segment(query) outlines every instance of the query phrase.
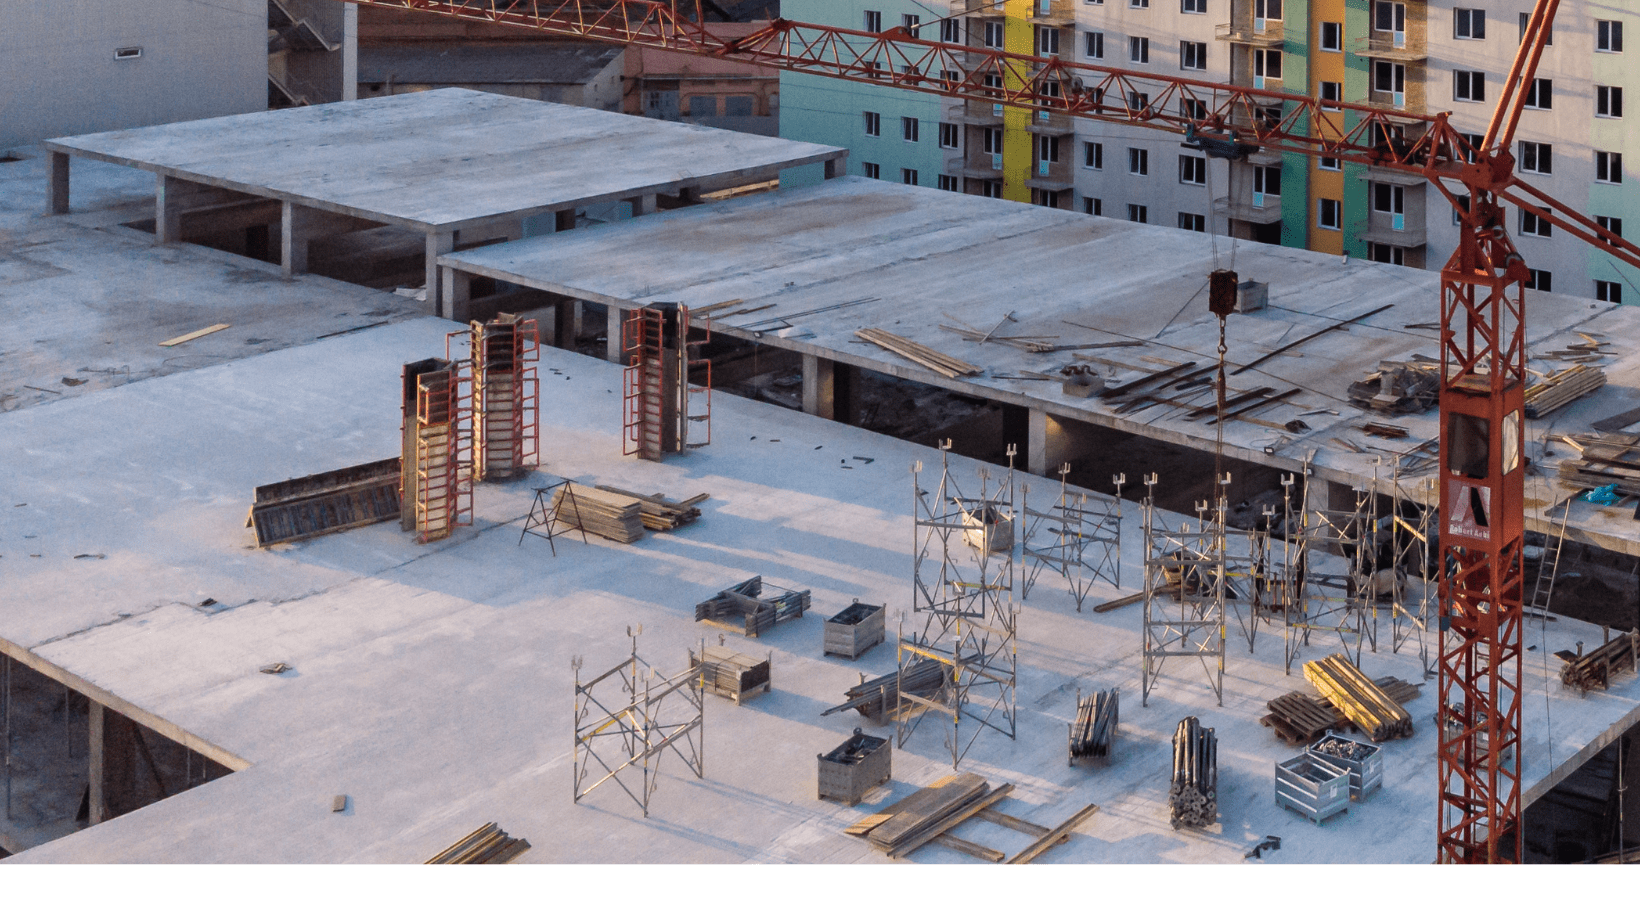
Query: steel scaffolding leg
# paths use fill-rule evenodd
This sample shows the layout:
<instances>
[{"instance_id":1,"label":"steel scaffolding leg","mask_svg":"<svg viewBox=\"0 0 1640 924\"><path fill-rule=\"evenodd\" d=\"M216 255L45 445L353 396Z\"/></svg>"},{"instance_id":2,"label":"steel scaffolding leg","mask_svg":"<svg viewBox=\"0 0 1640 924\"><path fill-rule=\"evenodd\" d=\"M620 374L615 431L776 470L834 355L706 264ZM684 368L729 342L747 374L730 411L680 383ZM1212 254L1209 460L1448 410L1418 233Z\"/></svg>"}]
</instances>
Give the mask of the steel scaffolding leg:
<instances>
[{"instance_id":1,"label":"steel scaffolding leg","mask_svg":"<svg viewBox=\"0 0 1640 924\"><path fill-rule=\"evenodd\" d=\"M1050 509L1042 511L1031 508L1028 482L1022 486L1023 537L1021 544L1021 562L1024 572L1021 583L1021 600L1026 599L1042 570L1049 569L1065 577L1079 613L1093 584L1101 579L1120 589L1121 489L1126 476L1114 476L1115 495L1106 496L1069 491L1067 481L1070 466L1064 463L1059 470L1061 480L1058 499Z\"/></svg>"},{"instance_id":2,"label":"steel scaffolding leg","mask_svg":"<svg viewBox=\"0 0 1640 924\"><path fill-rule=\"evenodd\" d=\"M1207 504L1199 504L1195 529L1187 522L1177 529L1166 528L1155 511L1154 486L1159 480L1153 472L1143 478L1147 491L1142 510L1145 539L1143 618L1141 673L1141 706L1148 705L1148 699L1169 660L1183 658L1198 660L1217 699L1222 706L1226 631L1224 606L1226 585L1222 535L1225 509L1222 497L1209 519Z\"/></svg>"}]
</instances>

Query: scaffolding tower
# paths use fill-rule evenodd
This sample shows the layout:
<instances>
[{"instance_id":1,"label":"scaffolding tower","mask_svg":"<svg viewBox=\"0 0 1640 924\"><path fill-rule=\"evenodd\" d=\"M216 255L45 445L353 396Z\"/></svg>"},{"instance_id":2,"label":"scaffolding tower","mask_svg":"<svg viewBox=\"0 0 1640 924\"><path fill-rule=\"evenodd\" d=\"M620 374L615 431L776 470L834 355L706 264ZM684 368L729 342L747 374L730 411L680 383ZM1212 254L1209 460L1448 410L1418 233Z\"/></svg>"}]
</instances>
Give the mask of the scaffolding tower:
<instances>
[{"instance_id":1,"label":"scaffolding tower","mask_svg":"<svg viewBox=\"0 0 1640 924\"><path fill-rule=\"evenodd\" d=\"M1091 495L1084 491L1070 492L1067 482L1070 467L1067 462L1059 467L1060 487L1057 501L1044 512L1031 508L1029 481L1022 485L1021 599L1025 600L1043 569L1054 571L1066 579L1079 613L1093 584L1101 579L1120 589L1122 507L1119 497L1126 475L1113 475L1114 495Z\"/></svg>"},{"instance_id":2,"label":"scaffolding tower","mask_svg":"<svg viewBox=\"0 0 1640 924\"><path fill-rule=\"evenodd\" d=\"M473 424L475 439L474 478L480 481L500 481L518 477L538 463L539 406L537 368L539 356L539 336L536 322L501 313L493 321L472 321L468 331L451 333L447 340L447 360L456 357L455 340L466 337L465 354L472 372Z\"/></svg>"},{"instance_id":3,"label":"scaffolding tower","mask_svg":"<svg viewBox=\"0 0 1640 924\"><path fill-rule=\"evenodd\" d=\"M1168 528L1155 511L1154 487L1159 479L1154 473L1144 476L1146 496L1141 506L1145 541L1141 675L1141 706L1148 705L1148 698L1169 660L1186 658L1198 660L1220 705L1222 706L1226 632L1225 610L1226 568L1223 539L1225 506L1222 496L1212 507L1199 501L1194 529L1188 520L1176 528Z\"/></svg>"},{"instance_id":4,"label":"scaffolding tower","mask_svg":"<svg viewBox=\"0 0 1640 924\"><path fill-rule=\"evenodd\" d=\"M657 787L663 755L670 749L697 778L704 778L704 689L699 665L670 676L663 676L637 654L637 637L643 626L626 629L632 645L630 657L585 683L580 682L581 657L572 659L575 693L573 771L573 802L577 802L611 779L649 815L650 799ZM627 782L635 776L636 792Z\"/></svg>"},{"instance_id":5,"label":"scaffolding tower","mask_svg":"<svg viewBox=\"0 0 1640 924\"><path fill-rule=\"evenodd\" d=\"M402 375L403 413L401 475L401 528L416 532L419 543L445 539L457 525L472 524L473 435L470 414L472 391L470 368L465 361L433 358L404 365Z\"/></svg>"},{"instance_id":6,"label":"scaffolding tower","mask_svg":"<svg viewBox=\"0 0 1640 924\"><path fill-rule=\"evenodd\" d=\"M1405 582L1397 582L1391 606L1391 651L1398 652L1409 642L1416 642L1425 676L1431 671L1427 634L1438 607L1439 554L1431 541L1436 535L1438 519L1435 505L1421 500L1417 492L1404 485L1400 464L1398 459L1391 470L1389 494L1392 508L1390 525L1392 554L1397 572L1405 575ZM1422 499L1437 497L1434 479L1424 478L1419 485Z\"/></svg>"},{"instance_id":7,"label":"scaffolding tower","mask_svg":"<svg viewBox=\"0 0 1640 924\"><path fill-rule=\"evenodd\" d=\"M970 495L961 489L950 467L950 440L941 441L941 474L929 491L920 488L921 461L913 463L914 553L913 612L923 616L921 632L900 632L897 658L902 668L918 658L932 658L948 667L947 681L932 698L899 691L898 745L903 747L927 715L941 715L945 728L945 742L955 768L986 727L1014 739L1017 732L1016 683L1018 606L1014 601L1016 516L1013 460L1017 452L1011 444L1006 451L1009 464L1006 474L994 479L986 466L979 467L980 492Z\"/></svg>"},{"instance_id":8,"label":"scaffolding tower","mask_svg":"<svg viewBox=\"0 0 1640 924\"><path fill-rule=\"evenodd\" d=\"M622 346L629 358L623 381L623 452L656 462L664 455L702 447L710 443L711 391L711 361L700 357L700 347L709 341L709 327L696 332L691 326L689 309L680 303L655 303L632 310L622 325Z\"/></svg>"},{"instance_id":9,"label":"scaffolding tower","mask_svg":"<svg viewBox=\"0 0 1640 924\"><path fill-rule=\"evenodd\" d=\"M1373 490L1353 489L1353 504L1335 510L1321 505L1311 497L1312 480L1306 476L1303 490L1298 534L1296 538L1295 603L1285 609L1284 670L1290 675L1294 663L1316 633L1336 635L1344 654L1358 667L1363 641L1376 651L1377 614L1381 595L1377 573L1388 533L1380 530ZM1390 570L1389 585L1397 584Z\"/></svg>"}]
</instances>

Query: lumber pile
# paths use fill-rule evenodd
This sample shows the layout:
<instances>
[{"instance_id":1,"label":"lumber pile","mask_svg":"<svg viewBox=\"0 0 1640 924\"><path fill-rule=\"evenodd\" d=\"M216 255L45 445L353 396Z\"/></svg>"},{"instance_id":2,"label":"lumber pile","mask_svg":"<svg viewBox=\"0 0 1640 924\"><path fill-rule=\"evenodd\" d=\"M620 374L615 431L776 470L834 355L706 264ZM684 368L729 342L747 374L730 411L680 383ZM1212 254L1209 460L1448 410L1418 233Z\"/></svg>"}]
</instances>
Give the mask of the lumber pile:
<instances>
[{"instance_id":1,"label":"lumber pile","mask_svg":"<svg viewBox=\"0 0 1640 924\"><path fill-rule=\"evenodd\" d=\"M1374 742L1380 742L1394 738L1412 736L1414 728L1410 713L1362 673L1340 653L1304 664L1304 675L1327 700Z\"/></svg>"},{"instance_id":2,"label":"lumber pile","mask_svg":"<svg viewBox=\"0 0 1640 924\"><path fill-rule=\"evenodd\" d=\"M950 378L981 374L985 369L936 351L903 337L875 328L866 328L856 331L856 337L890 351Z\"/></svg>"},{"instance_id":3,"label":"lumber pile","mask_svg":"<svg viewBox=\"0 0 1640 924\"><path fill-rule=\"evenodd\" d=\"M1556 652L1557 656L1566 662L1561 669L1561 678L1565 686L1575 687L1585 693L1598 685L1603 690L1609 688L1611 676L1623 671L1636 669L1637 648L1640 644L1640 633L1630 632L1622 634L1585 655L1580 655L1567 651Z\"/></svg>"},{"instance_id":4,"label":"lumber pile","mask_svg":"<svg viewBox=\"0 0 1640 924\"><path fill-rule=\"evenodd\" d=\"M958 334L966 341L980 343L999 343L1030 353L1048 353L1059 349L1059 345L1053 342L1058 339L1058 335L1006 336L995 334L1001 323L1012 320L1010 316L989 332L962 325L938 325L939 329Z\"/></svg>"},{"instance_id":5,"label":"lumber pile","mask_svg":"<svg viewBox=\"0 0 1640 924\"><path fill-rule=\"evenodd\" d=\"M630 497L594 486L576 485L566 482L555 497L553 509L557 521L563 529L579 529L622 543L630 543L644 537L640 503Z\"/></svg>"},{"instance_id":6,"label":"lumber pile","mask_svg":"<svg viewBox=\"0 0 1640 924\"><path fill-rule=\"evenodd\" d=\"M1603 370L1579 363L1553 374L1527 387L1524 394L1525 412L1528 418L1536 419L1596 390L1606 384L1607 376Z\"/></svg>"},{"instance_id":7,"label":"lumber pile","mask_svg":"<svg viewBox=\"0 0 1640 924\"><path fill-rule=\"evenodd\" d=\"M1619 495L1640 496L1640 435L1610 433L1560 437L1561 441L1579 450L1581 459L1562 461L1559 466L1559 480L1564 487L1580 490L1591 490L1614 484Z\"/></svg>"},{"instance_id":8,"label":"lumber pile","mask_svg":"<svg viewBox=\"0 0 1640 924\"><path fill-rule=\"evenodd\" d=\"M1280 740L1298 746L1309 745L1326 735L1328 731L1341 731L1351 726L1351 720L1325 698L1292 691L1266 703L1270 713L1260 719L1260 724L1272 729ZM1373 681L1374 685L1397 704L1403 704L1420 696L1420 686L1390 676Z\"/></svg>"},{"instance_id":9,"label":"lumber pile","mask_svg":"<svg viewBox=\"0 0 1640 924\"><path fill-rule=\"evenodd\" d=\"M1169 801L1172 827L1206 827L1217 822L1216 761L1216 736L1213 728L1203 728L1195 716L1181 720L1173 738L1174 753L1172 779L1169 791Z\"/></svg>"},{"instance_id":10,"label":"lumber pile","mask_svg":"<svg viewBox=\"0 0 1640 924\"><path fill-rule=\"evenodd\" d=\"M891 858L902 857L932 842L990 862L1027 863L1068 838L1072 830L1097 811L1097 805L1087 805L1057 826L1049 828L998 811L994 806L1012 793L1013 783L993 787L978 774L964 773L942 778L899 801L847 827L844 833L864 838ZM1034 835L1036 840L1011 858L1003 852L959 838L949 832L968 820L983 820Z\"/></svg>"},{"instance_id":11,"label":"lumber pile","mask_svg":"<svg viewBox=\"0 0 1640 924\"><path fill-rule=\"evenodd\" d=\"M760 599L763 589L762 576L755 576L720 592L710 599L696 605L695 621L709 621L750 637L755 637L767 631L779 622L801 617L810 607L811 599L810 591L785 591L774 597Z\"/></svg>"},{"instance_id":12,"label":"lumber pile","mask_svg":"<svg viewBox=\"0 0 1640 924\"><path fill-rule=\"evenodd\" d=\"M721 646L708 647L703 644L700 655L690 650L690 668L700 667L700 684L703 689L721 697L729 699L739 705L745 701L771 689L771 663L769 659L743 654Z\"/></svg>"},{"instance_id":13,"label":"lumber pile","mask_svg":"<svg viewBox=\"0 0 1640 924\"><path fill-rule=\"evenodd\" d=\"M1580 331L1572 331L1580 338L1582 342L1573 342L1559 349L1533 355L1532 359L1541 360L1566 361L1600 361L1604 358L1613 356L1618 354L1607 349L1612 344L1603 338L1599 338Z\"/></svg>"},{"instance_id":14,"label":"lumber pile","mask_svg":"<svg viewBox=\"0 0 1640 924\"><path fill-rule=\"evenodd\" d=\"M527 840L511 837L496 824L492 822L481 827L427 861L426 864L500 864L509 862L528 850L531 846Z\"/></svg>"},{"instance_id":15,"label":"lumber pile","mask_svg":"<svg viewBox=\"0 0 1640 924\"><path fill-rule=\"evenodd\" d=\"M929 658L915 658L895 672L860 682L845 693L845 702L824 711L823 716L855 708L862 716L880 721L889 718L897 708L901 691L926 699L934 699L949 679L949 667L943 663Z\"/></svg>"},{"instance_id":16,"label":"lumber pile","mask_svg":"<svg viewBox=\"0 0 1640 924\"><path fill-rule=\"evenodd\" d=\"M1077 759L1100 758L1108 760L1119 717L1119 690L1114 688L1108 691L1099 691L1095 696L1084 698L1078 694L1077 705L1077 718L1069 726L1069 763L1073 764Z\"/></svg>"},{"instance_id":17,"label":"lumber pile","mask_svg":"<svg viewBox=\"0 0 1640 924\"><path fill-rule=\"evenodd\" d=\"M653 531L669 531L694 522L700 515L699 505L710 497L704 493L679 501L670 501L661 493L646 495L602 484L597 490L626 497L637 501L639 505L639 517L644 528Z\"/></svg>"}]
</instances>

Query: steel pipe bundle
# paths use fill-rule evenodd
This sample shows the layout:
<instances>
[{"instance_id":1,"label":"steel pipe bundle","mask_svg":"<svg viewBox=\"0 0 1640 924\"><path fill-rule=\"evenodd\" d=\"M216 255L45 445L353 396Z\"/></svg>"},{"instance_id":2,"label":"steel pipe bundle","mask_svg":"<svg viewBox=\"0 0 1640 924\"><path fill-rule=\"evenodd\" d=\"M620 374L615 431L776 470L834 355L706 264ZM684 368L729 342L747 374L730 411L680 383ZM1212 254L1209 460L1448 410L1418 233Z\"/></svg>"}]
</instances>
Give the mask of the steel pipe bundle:
<instances>
[{"instance_id":1,"label":"steel pipe bundle","mask_svg":"<svg viewBox=\"0 0 1640 924\"><path fill-rule=\"evenodd\" d=\"M1578 655L1568 651L1557 652L1557 656L1566 662L1560 671L1563 685L1575 687L1585 693L1597 686L1608 689L1611 676L1622 671L1636 669L1636 650L1640 648L1640 633L1631 632L1622 634L1586 655Z\"/></svg>"},{"instance_id":2,"label":"steel pipe bundle","mask_svg":"<svg viewBox=\"0 0 1640 924\"><path fill-rule=\"evenodd\" d=\"M1109 758L1111 746L1118 723L1119 689L1098 692L1094 697L1083 698L1079 694L1077 717L1069 726L1069 762L1089 757Z\"/></svg>"},{"instance_id":3,"label":"steel pipe bundle","mask_svg":"<svg viewBox=\"0 0 1640 924\"><path fill-rule=\"evenodd\" d=\"M1195 716L1180 721L1173 738L1174 760L1169 798L1172 826L1205 827L1217 822L1216 781L1216 736L1213 728L1203 728Z\"/></svg>"},{"instance_id":4,"label":"steel pipe bundle","mask_svg":"<svg viewBox=\"0 0 1640 924\"><path fill-rule=\"evenodd\" d=\"M933 659L919 658L912 661L896 672L865 681L850 688L846 693L847 701L822 713L827 715L853 708L865 717L879 719L886 717L898 704L900 690L927 699L933 699L949 678L949 666Z\"/></svg>"}]
</instances>

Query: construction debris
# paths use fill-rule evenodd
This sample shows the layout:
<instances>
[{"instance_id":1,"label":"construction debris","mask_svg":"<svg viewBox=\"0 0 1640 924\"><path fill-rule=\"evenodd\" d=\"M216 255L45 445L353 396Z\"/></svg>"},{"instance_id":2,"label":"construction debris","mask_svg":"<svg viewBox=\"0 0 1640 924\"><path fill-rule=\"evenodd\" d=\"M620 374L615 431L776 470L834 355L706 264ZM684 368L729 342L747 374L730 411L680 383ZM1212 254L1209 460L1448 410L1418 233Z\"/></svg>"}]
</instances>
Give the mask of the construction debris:
<instances>
[{"instance_id":1,"label":"construction debris","mask_svg":"<svg viewBox=\"0 0 1640 924\"><path fill-rule=\"evenodd\" d=\"M739 704L771 689L771 658L760 659L720 646L706 647L703 641L700 655L690 651L690 668L700 667L700 684L704 690Z\"/></svg>"},{"instance_id":2,"label":"construction debris","mask_svg":"<svg viewBox=\"0 0 1640 924\"><path fill-rule=\"evenodd\" d=\"M1105 385L1103 377L1096 373L1090 365L1067 365L1059 371L1063 378L1062 387L1063 394L1069 397L1086 398L1098 393L1104 389Z\"/></svg>"},{"instance_id":3,"label":"construction debris","mask_svg":"<svg viewBox=\"0 0 1640 924\"><path fill-rule=\"evenodd\" d=\"M1173 738L1173 767L1169 798L1172 825L1176 829L1180 827L1207 827L1217 822L1217 806L1216 735L1213 728L1203 728L1196 717L1192 716L1180 721Z\"/></svg>"},{"instance_id":4,"label":"construction debris","mask_svg":"<svg viewBox=\"0 0 1640 924\"><path fill-rule=\"evenodd\" d=\"M844 703L821 712L823 716L854 708L864 717L877 721L884 721L894 718L900 703L900 692L904 691L924 699L934 699L942 687L949 681L950 668L942 662L927 658L916 658L895 672L855 684L846 692Z\"/></svg>"},{"instance_id":5,"label":"construction debris","mask_svg":"<svg viewBox=\"0 0 1640 924\"><path fill-rule=\"evenodd\" d=\"M1083 698L1078 692L1076 721L1069 723L1069 749L1068 763L1073 765L1077 759L1100 758L1108 761L1119 718L1119 689L1114 688L1108 691L1099 691L1094 697Z\"/></svg>"},{"instance_id":6,"label":"construction debris","mask_svg":"<svg viewBox=\"0 0 1640 924\"><path fill-rule=\"evenodd\" d=\"M1612 432L1621 430L1640 421L1640 407L1636 407L1622 413L1593 422L1591 426L1594 430L1605 432Z\"/></svg>"},{"instance_id":7,"label":"construction debris","mask_svg":"<svg viewBox=\"0 0 1640 924\"><path fill-rule=\"evenodd\" d=\"M933 842L990 862L1002 862L1007 854L951 835L950 830L971 819L987 821L1037 836L1037 840L1006 861L1011 864L1027 863L1068 838L1071 831L1096 812L1099 807L1089 804L1052 829L998 811L992 807L1013 792L1011 782L992 789L988 782L974 773L947 776L845 829L846 834L861 836L893 858L902 857L925 845Z\"/></svg>"},{"instance_id":8,"label":"construction debris","mask_svg":"<svg viewBox=\"0 0 1640 924\"><path fill-rule=\"evenodd\" d=\"M1593 490L1612 485L1619 494L1630 496L1640 496L1640 435L1610 433L1602 435L1596 434L1561 437L1562 441L1580 451L1581 458L1562 460L1558 470L1559 480L1563 486L1577 490Z\"/></svg>"},{"instance_id":9,"label":"construction debris","mask_svg":"<svg viewBox=\"0 0 1640 924\"><path fill-rule=\"evenodd\" d=\"M1381 424L1373 422L1359 425L1361 430L1369 435L1392 439L1399 439L1408 437L1408 431L1404 428Z\"/></svg>"},{"instance_id":10,"label":"construction debris","mask_svg":"<svg viewBox=\"0 0 1640 924\"><path fill-rule=\"evenodd\" d=\"M1270 713L1260 719L1260 724L1271 728L1280 739L1294 745L1309 745L1333 730L1343 730L1352 726L1351 720L1324 698L1293 692L1267 702ZM1384 677L1373 681L1374 685L1396 703L1403 704L1419 697L1421 685L1415 685L1393 677Z\"/></svg>"},{"instance_id":11,"label":"construction debris","mask_svg":"<svg viewBox=\"0 0 1640 924\"><path fill-rule=\"evenodd\" d=\"M1237 375L1255 368L1264 363L1303 344L1326 334L1365 320L1393 307L1392 303L1366 312L1346 320L1340 321L1291 342L1267 353L1258 358L1231 371L1230 375Z\"/></svg>"},{"instance_id":12,"label":"construction debris","mask_svg":"<svg viewBox=\"0 0 1640 924\"><path fill-rule=\"evenodd\" d=\"M636 500L640 507L639 514L643 527L653 531L670 531L693 522L701 516L698 505L709 499L710 495L704 493L679 501L670 501L661 493L646 495L607 485L599 485L596 489L603 492L620 495Z\"/></svg>"},{"instance_id":13,"label":"construction debris","mask_svg":"<svg viewBox=\"0 0 1640 924\"><path fill-rule=\"evenodd\" d=\"M1439 380L1439 366L1436 362L1415 360L1407 362L1381 361L1376 372L1364 379L1348 386L1347 392L1351 405L1387 414L1396 415L1422 412L1435 404L1438 398Z\"/></svg>"},{"instance_id":14,"label":"construction debris","mask_svg":"<svg viewBox=\"0 0 1640 924\"><path fill-rule=\"evenodd\" d=\"M696 605L695 621L708 621L749 637L755 637L769 630L778 622L801 617L810 606L810 590L794 591L784 590L777 596L767 599L759 599L763 591L762 576L755 576L716 594L713 598Z\"/></svg>"},{"instance_id":15,"label":"construction debris","mask_svg":"<svg viewBox=\"0 0 1640 924\"><path fill-rule=\"evenodd\" d=\"M856 599L849 607L827 620L824 626L823 653L855 659L885 639L885 619L886 605L863 604Z\"/></svg>"},{"instance_id":16,"label":"construction debris","mask_svg":"<svg viewBox=\"0 0 1640 924\"><path fill-rule=\"evenodd\" d=\"M1609 688L1611 677L1623 671L1636 669L1637 650L1640 650L1640 632L1628 632L1622 634L1585 655L1568 651L1556 652L1556 656L1567 662L1561 669L1561 678L1564 685L1574 687L1585 693L1597 686L1604 690Z\"/></svg>"},{"instance_id":17,"label":"construction debris","mask_svg":"<svg viewBox=\"0 0 1640 924\"><path fill-rule=\"evenodd\" d=\"M511 837L496 824L492 822L481 827L426 862L430 865L435 864L502 864L510 862L528 850L531 846L527 840Z\"/></svg>"},{"instance_id":18,"label":"construction debris","mask_svg":"<svg viewBox=\"0 0 1640 924\"><path fill-rule=\"evenodd\" d=\"M1362 674L1358 668L1342 655L1334 654L1305 664L1303 669L1306 678L1336 707L1375 743L1395 738L1412 736L1414 728L1410 713Z\"/></svg>"},{"instance_id":19,"label":"construction debris","mask_svg":"<svg viewBox=\"0 0 1640 924\"><path fill-rule=\"evenodd\" d=\"M400 491L401 467L398 457L256 487L246 526L255 528L257 548L280 542L290 542L398 518L401 514Z\"/></svg>"},{"instance_id":20,"label":"construction debris","mask_svg":"<svg viewBox=\"0 0 1640 924\"><path fill-rule=\"evenodd\" d=\"M1351 801L1361 802L1382 786L1383 774L1383 754L1381 746L1356 741L1329 733L1318 743L1309 747L1307 751L1315 760L1344 771L1348 774L1348 796Z\"/></svg>"},{"instance_id":21,"label":"construction debris","mask_svg":"<svg viewBox=\"0 0 1640 924\"><path fill-rule=\"evenodd\" d=\"M1048 353L1061 348L1051 341L1058 340L1057 335L1019 336L999 336L995 333L1004 324L1015 320L1011 312L988 331L983 331L963 325L938 325L939 329L958 334L966 341L982 343L998 343L1032 353Z\"/></svg>"},{"instance_id":22,"label":"construction debris","mask_svg":"<svg viewBox=\"0 0 1640 924\"><path fill-rule=\"evenodd\" d=\"M818 755L818 798L838 801L851 806L859 803L872 788L889 782L892 774L891 755L893 750L888 739L866 735L857 727L851 737L828 753Z\"/></svg>"},{"instance_id":23,"label":"construction debris","mask_svg":"<svg viewBox=\"0 0 1640 924\"><path fill-rule=\"evenodd\" d=\"M866 328L856 331L856 336L950 378L974 375L984 372L983 368L928 348L903 337L875 328Z\"/></svg>"},{"instance_id":24,"label":"construction debris","mask_svg":"<svg viewBox=\"0 0 1640 924\"><path fill-rule=\"evenodd\" d=\"M1576 364L1529 386L1524 395L1526 417L1536 419L1596 390L1606 384L1607 376L1603 370L1580 364Z\"/></svg>"},{"instance_id":25,"label":"construction debris","mask_svg":"<svg viewBox=\"0 0 1640 924\"><path fill-rule=\"evenodd\" d=\"M642 538L645 532L641 514L642 503L623 492L616 492L593 486L577 485L572 488L566 483L555 497L553 511L557 522L564 529L580 529L622 543L630 543Z\"/></svg>"},{"instance_id":26,"label":"construction debris","mask_svg":"<svg viewBox=\"0 0 1640 924\"><path fill-rule=\"evenodd\" d=\"M220 323L160 342L159 346L168 347L179 345L229 328L232 325L225 323Z\"/></svg>"}]
</instances>

